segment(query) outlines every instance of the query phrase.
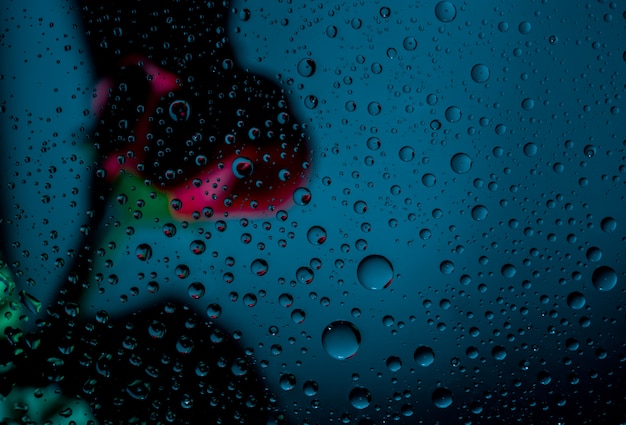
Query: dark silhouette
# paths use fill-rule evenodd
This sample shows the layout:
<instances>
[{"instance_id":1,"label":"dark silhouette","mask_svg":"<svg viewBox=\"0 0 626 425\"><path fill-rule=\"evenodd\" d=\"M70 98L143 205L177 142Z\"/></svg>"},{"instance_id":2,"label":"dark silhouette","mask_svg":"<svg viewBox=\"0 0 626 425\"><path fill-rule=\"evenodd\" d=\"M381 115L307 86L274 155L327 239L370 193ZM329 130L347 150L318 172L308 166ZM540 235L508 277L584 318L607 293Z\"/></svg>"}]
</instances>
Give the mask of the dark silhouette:
<instances>
[{"instance_id":1,"label":"dark silhouette","mask_svg":"<svg viewBox=\"0 0 626 425\"><path fill-rule=\"evenodd\" d=\"M81 295L90 285L92 239L108 203L115 194L113 186L121 175L128 173L141 177L144 183L169 194L172 216L188 220L262 215L291 203L293 190L304 184L309 160L306 135L287 103L285 94L278 85L238 67L226 34L226 20L231 11L228 2L171 1L164 3L145 1L115 0L98 3L84 1L80 10L97 72L102 81L95 103L98 122L91 139L98 154L92 186L91 230L82 246L74 267L55 303L49 307L49 316L39 321L37 329L12 346L8 339L2 340L2 361L12 360L16 366L1 378L4 395L15 385L57 383L65 393L86 399L102 424L159 423L284 423L283 415L277 412L266 385L256 371L252 357L245 354L234 339L185 305L169 302L132 314L121 320L109 320L104 310L94 319L80 312Z\"/></svg>"}]
</instances>

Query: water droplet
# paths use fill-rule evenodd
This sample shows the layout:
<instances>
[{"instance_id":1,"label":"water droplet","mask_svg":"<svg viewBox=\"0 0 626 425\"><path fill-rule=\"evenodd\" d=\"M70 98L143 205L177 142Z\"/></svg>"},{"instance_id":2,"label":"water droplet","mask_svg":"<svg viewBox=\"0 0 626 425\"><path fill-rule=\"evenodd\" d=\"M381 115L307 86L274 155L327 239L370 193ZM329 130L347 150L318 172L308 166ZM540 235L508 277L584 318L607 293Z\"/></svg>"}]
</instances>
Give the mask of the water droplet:
<instances>
[{"instance_id":1,"label":"water droplet","mask_svg":"<svg viewBox=\"0 0 626 425\"><path fill-rule=\"evenodd\" d=\"M190 268L186 265L185 264L181 264L176 267L175 271L176 275L179 279L185 279L189 276L190 272Z\"/></svg>"},{"instance_id":2,"label":"water droplet","mask_svg":"<svg viewBox=\"0 0 626 425\"><path fill-rule=\"evenodd\" d=\"M472 210L472 218L477 221L482 221L482 220L486 219L489 214L489 210L483 205L476 205Z\"/></svg>"},{"instance_id":3,"label":"water droplet","mask_svg":"<svg viewBox=\"0 0 626 425\"><path fill-rule=\"evenodd\" d=\"M442 22L450 22L454 20L456 16L456 8L452 2L446 1L441 1L436 5L435 10L435 14L437 18Z\"/></svg>"},{"instance_id":4,"label":"water droplet","mask_svg":"<svg viewBox=\"0 0 626 425\"><path fill-rule=\"evenodd\" d=\"M303 391L305 395L311 397L316 395L318 391L319 387L318 383L315 381L309 380L311 381L306 381L303 385Z\"/></svg>"},{"instance_id":5,"label":"water droplet","mask_svg":"<svg viewBox=\"0 0 626 425\"><path fill-rule=\"evenodd\" d=\"M381 146L381 142L379 138L377 137L370 137L367 141L367 146L370 150L374 151L378 150Z\"/></svg>"},{"instance_id":6,"label":"water droplet","mask_svg":"<svg viewBox=\"0 0 626 425\"><path fill-rule=\"evenodd\" d=\"M536 144L530 142L526 144L523 149L526 156L531 157L536 155L538 151L538 148Z\"/></svg>"},{"instance_id":7,"label":"water droplet","mask_svg":"<svg viewBox=\"0 0 626 425\"><path fill-rule=\"evenodd\" d=\"M190 249L193 254L199 255L205 252L206 248L206 247L205 243L201 240L195 240L190 243Z\"/></svg>"},{"instance_id":8,"label":"water droplet","mask_svg":"<svg viewBox=\"0 0 626 425\"><path fill-rule=\"evenodd\" d=\"M306 317L306 316L305 312L301 309L295 309L291 314L291 319L295 324L299 324L303 323Z\"/></svg>"},{"instance_id":9,"label":"water droplet","mask_svg":"<svg viewBox=\"0 0 626 425\"><path fill-rule=\"evenodd\" d=\"M359 214L363 214L367 211L368 207L367 208L367 203L364 201L363 201L360 200L355 202L353 208L355 213Z\"/></svg>"},{"instance_id":10,"label":"water droplet","mask_svg":"<svg viewBox=\"0 0 626 425\"><path fill-rule=\"evenodd\" d=\"M319 226L312 226L307 233L307 238L309 242L313 245L321 245L325 242L327 238L327 234L325 229Z\"/></svg>"},{"instance_id":11,"label":"water droplet","mask_svg":"<svg viewBox=\"0 0 626 425\"><path fill-rule=\"evenodd\" d=\"M139 380L135 380L126 387L127 393L132 397L137 400L144 400L148 398L150 391L150 384L146 382Z\"/></svg>"},{"instance_id":12,"label":"water droplet","mask_svg":"<svg viewBox=\"0 0 626 425\"><path fill-rule=\"evenodd\" d=\"M176 349L179 354L185 355L190 354L194 347L194 343L193 340L189 337L185 335L181 335L183 336L180 336L176 343Z\"/></svg>"},{"instance_id":13,"label":"water droplet","mask_svg":"<svg viewBox=\"0 0 626 425\"><path fill-rule=\"evenodd\" d=\"M251 293L246 293L248 294L245 294L242 300L244 304L248 307L254 307L257 303L258 299L256 295Z\"/></svg>"},{"instance_id":14,"label":"water droplet","mask_svg":"<svg viewBox=\"0 0 626 425\"><path fill-rule=\"evenodd\" d=\"M526 21L523 21L519 24L518 29L521 34L528 34L531 30L532 27L530 22Z\"/></svg>"},{"instance_id":15,"label":"water droplet","mask_svg":"<svg viewBox=\"0 0 626 425\"><path fill-rule=\"evenodd\" d=\"M294 193L293 194L293 198L295 203L300 206L306 206L311 200L312 196L310 190L306 188L302 187L295 189Z\"/></svg>"},{"instance_id":16,"label":"water droplet","mask_svg":"<svg viewBox=\"0 0 626 425\"><path fill-rule=\"evenodd\" d=\"M376 116L380 114L382 110L382 106L377 102L370 102L368 105L367 109L369 114L373 116Z\"/></svg>"},{"instance_id":17,"label":"water droplet","mask_svg":"<svg viewBox=\"0 0 626 425\"><path fill-rule=\"evenodd\" d=\"M315 73L316 69L316 64L314 60L310 58L304 58L299 61L297 65L297 72L303 77L311 77Z\"/></svg>"},{"instance_id":18,"label":"water droplet","mask_svg":"<svg viewBox=\"0 0 626 425\"><path fill-rule=\"evenodd\" d=\"M317 97L317 96L311 94L311 95L306 96L304 99L304 104L307 109L315 109L318 105L319 101Z\"/></svg>"},{"instance_id":19,"label":"water droplet","mask_svg":"<svg viewBox=\"0 0 626 425\"><path fill-rule=\"evenodd\" d=\"M445 275L449 275L453 273L455 268L455 266L453 262L449 260L444 260L440 265L440 269L441 273Z\"/></svg>"},{"instance_id":20,"label":"water droplet","mask_svg":"<svg viewBox=\"0 0 626 425\"><path fill-rule=\"evenodd\" d=\"M409 162L413 160L415 156L415 153L413 148L409 146L403 146L399 151L399 156L401 160L405 162Z\"/></svg>"},{"instance_id":21,"label":"water droplet","mask_svg":"<svg viewBox=\"0 0 626 425\"><path fill-rule=\"evenodd\" d=\"M615 287L618 280L618 276L614 269L610 267L606 266L600 266L593 271L592 278L592 282L594 287L599 291L609 291Z\"/></svg>"},{"instance_id":22,"label":"water droplet","mask_svg":"<svg viewBox=\"0 0 626 425\"><path fill-rule=\"evenodd\" d=\"M394 274L393 266L388 259L380 255L371 255L364 258L359 264L357 270L357 277L359 281L365 288L373 290L380 290L389 286L393 280Z\"/></svg>"},{"instance_id":23,"label":"water droplet","mask_svg":"<svg viewBox=\"0 0 626 425\"><path fill-rule=\"evenodd\" d=\"M403 41L403 45L404 49L408 51L412 51L416 49L418 45L418 41L413 37L408 36L410 37L406 37Z\"/></svg>"},{"instance_id":24,"label":"water droplet","mask_svg":"<svg viewBox=\"0 0 626 425\"><path fill-rule=\"evenodd\" d=\"M400 358L396 356L391 356L387 359L386 364L387 368L392 372L396 372L400 370L402 366L402 362Z\"/></svg>"},{"instance_id":25,"label":"water droplet","mask_svg":"<svg viewBox=\"0 0 626 425\"><path fill-rule=\"evenodd\" d=\"M354 356L357 352L360 346L361 340L361 336L357 327L349 321L336 321L326 326L322 334L322 344L326 352L332 357L339 360L348 359Z\"/></svg>"},{"instance_id":26,"label":"water droplet","mask_svg":"<svg viewBox=\"0 0 626 425\"><path fill-rule=\"evenodd\" d=\"M435 406L442 409L447 408L452 405L453 401L453 393L449 389L442 387L435 389L432 395L432 400Z\"/></svg>"},{"instance_id":27,"label":"water droplet","mask_svg":"<svg viewBox=\"0 0 626 425\"><path fill-rule=\"evenodd\" d=\"M208 305L206 310L207 316L211 319L215 319L219 318L222 312L222 309L220 305L216 303L213 303Z\"/></svg>"},{"instance_id":28,"label":"water droplet","mask_svg":"<svg viewBox=\"0 0 626 425\"><path fill-rule=\"evenodd\" d=\"M464 174L470 171L472 166L472 159L465 153L460 152L454 155L451 159L450 164L453 171L458 174Z\"/></svg>"},{"instance_id":29,"label":"water droplet","mask_svg":"<svg viewBox=\"0 0 626 425\"><path fill-rule=\"evenodd\" d=\"M455 106L451 106L446 109L445 114L445 118L451 123L455 123L459 121L462 117L461 109Z\"/></svg>"},{"instance_id":30,"label":"water droplet","mask_svg":"<svg viewBox=\"0 0 626 425\"><path fill-rule=\"evenodd\" d=\"M381 7L379 12L381 17L383 18L387 18L391 15L391 11L389 7Z\"/></svg>"},{"instance_id":31,"label":"water droplet","mask_svg":"<svg viewBox=\"0 0 626 425\"><path fill-rule=\"evenodd\" d=\"M422 183L427 187L432 187L436 184L436 180L437 180L435 175L431 173L427 173L422 176Z\"/></svg>"},{"instance_id":32,"label":"water droplet","mask_svg":"<svg viewBox=\"0 0 626 425\"><path fill-rule=\"evenodd\" d=\"M584 155L589 158L590 158L594 157L597 151L596 147L592 145L586 145L584 148Z\"/></svg>"},{"instance_id":33,"label":"water droplet","mask_svg":"<svg viewBox=\"0 0 626 425\"><path fill-rule=\"evenodd\" d=\"M586 255L586 257L589 261L593 262L597 262L601 259L603 254L602 250L597 247L591 247L587 250Z\"/></svg>"},{"instance_id":34,"label":"water droplet","mask_svg":"<svg viewBox=\"0 0 626 425\"><path fill-rule=\"evenodd\" d=\"M370 405L371 401L371 395L370 391L366 388L362 387L356 387L351 390L349 394L349 398L350 402L354 408L361 410L366 408Z\"/></svg>"},{"instance_id":35,"label":"water droplet","mask_svg":"<svg viewBox=\"0 0 626 425\"><path fill-rule=\"evenodd\" d=\"M314 274L313 272L310 268L306 267L301 267L297 270L296 275L296 277L298 281L305 284L311 284L314 278Z\"/></svg>"},{"instance_id":36,"label":"water droplet","mask_svg":"<svg viewBox=\"0 0 626 425\"><path fill-rule=\"evenodd\" d=\"M176 235L176 230L177 230L175 225L171 223L165 223L162 228L163 234L167 237L172 237Z\"/></svg>"},{"instance_id":37,"label":"water droplet","mask_svg":"<svg viewBox=\"0 0 626 425\"><path fill-rule=\"evenodd\" d=\"M287 308L291 307L293 304L294 300L292 295L287 293L284 293L279 296L279 303L282 307Z\"/></svg>"},{"instance_id":38,"label":"water droplet","mask_svg":"<svg viewBox=\"0 0 626 425\"><path fill-rule=\"evenodd\" d=\"M240 179L246 178L250 177L254 170L253 161L248 158L242 157L237 157L232 163L232 171L235 176Z\"/></svg>"},{"instance_id":39,"label":"water droplet","mask_svg":"<svg viewBox=\"0 0 626 425\"><path fill-rule=\"evenodd\" d=\"M141 261L146 261L151 258L152 254L152 249L150 245L145 243L141 243L143 244L138 245L135 252L137 258Z\"/></svg>"},{"instance_id":40,"label":"water droplet","mask_svg":"<svg viewBox=\"0 0 626 425\"><path fill-rule=\"evenodd\" d=\"M581 292L575 291L570 293L567 297L567 303L570 308L577 310L583 308L586 303L586 300L584 296Z\"/></svg>"},{"instance_id":41,"label":"water droplet","mask_svg":"<svg viewBox=\"0 0 626 425\"><path fill-rule=\"evenodd\" d=\"M486 65L482 64L477 64L472 67L471 72L471 77L475 83L484 83L489 79L490 75L490 70Z\"/></svg>"},{"instance_id":42,"label":"water droplet","mask_svg":"<svg viewBox=\"0 0 626 425\"><path fill-rule=\"evenodd\" d=\"M527 111L534 109L535 103L535 102L533 99L529 98L525 98L522 102L522 108Z\"/></svg>"},{"instance_id":43,"label":"water droplet","mask_svg":"<svg viewBox=\"0 0 626 425\"><path fill-rule=\"evenodd\" d=\"M607 233L611 233L614 232L617 226L617 221L612 217L606 217L601 220L601 227L603 231Z\"/></svg>"},{"instance_id":44,"label":"water droplet","mask_svg":"<svg viewBox=\"0 0 626 425\"><path fill-rule=\"evenodd\" d=\"M255 259L251 264L250 268L253 274L254 274L258 276L262 276L266 274L268 270L268 264L265 260L261 259Z\"/></svg>"},{"instance_id":45,"label":"water droplet","mask_svg":"<svg viewBox=\"0 0 626 425\"><path fill-rule=\"evenodd\" d=\"M512 278L516 275L517 271L516 267L514 265L510 264L505 264L501 269L501 273L504 277L508 278Z\"/></svg>"},{"instance_id":46,"label":"water droplet","mask_svg":"<svg viewBox=\"0 0 626 425\"><path fill-rule=\"evenodd\" d=\"M414 353L414 359L417 364L423 367L428 367L433 363L435 359L435 354L431 347L425 346L419 346Z\"/></svg>"},{"instance_id":47,"label":"water droplet","mask_svg":"<svg viewBox=\"0 0 626 425\"><path fill-rule=\"evenodd\" d=\"M239 12L238 16L241 21L245 22L249 20L251 16L251 12L249 9L245 8Z\"/></svg>"},{"instance_id":48,"label":"water droplet","mask_svg":"<svg viewBox=\"0 0 626 425\"><path fill-rule=\"evenodd\" d=\"M169 115L172 120L179 122L188 121L191 110L190 105L186 101L182 100L175 100L170 104L169 111Z\"/></svg>"},{"instance_id":49,"label":"water droplet","mask_svg":"<svg viewBox=\"0 0 626 425\"><path fill-rule=\"evenodd\" d=\"M495 346L492 350L492 355L494 359L500 361L504 360L507 356L507 353L505 348L501 346Z\"/></svg>"},{"instance_id":50,"label":"water droplet","mask_svg":"<svg viewBox=\"0 0 626 425\"><path fill-rule=\"evenodd\" d=\"M296 379L295 375L291 374L283 374L280 378L280 384L281 388L285 391L289 391L293 389L295 387L296 383Z\"/></svg>"},{"instance_id":51,"label":"water droplet","mask_svg":"<svg viewBox=\"0 0 626 425\"><path fill-rule=\"evenodd\" d=\"M198 299L204 296L205 292L205 288L203 284L199 282L192 282L188 287L188 295L193 299Z\"/></svg>"}]
</instances>

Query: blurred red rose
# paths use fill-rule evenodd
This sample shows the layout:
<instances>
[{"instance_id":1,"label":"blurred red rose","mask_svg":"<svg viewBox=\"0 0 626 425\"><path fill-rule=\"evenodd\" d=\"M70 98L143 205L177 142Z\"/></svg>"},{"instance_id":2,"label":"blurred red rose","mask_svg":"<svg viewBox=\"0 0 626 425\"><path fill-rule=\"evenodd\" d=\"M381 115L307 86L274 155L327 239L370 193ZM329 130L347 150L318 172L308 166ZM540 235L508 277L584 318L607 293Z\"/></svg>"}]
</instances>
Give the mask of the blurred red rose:
<instances>
[{"instance_id":1,"label":"blurred red rose","mask_svg":"<svg viewBox=\"0 0 626 425\"><path fill-rule=\"evenodd\" d=\"M294 118L283 91L276 84L225 63L221 69L195 70L177 73L165 70L141 55L128 55L119 63L119 74L103 78L98 86L93 106L100 120L95 135L96 146L101 155L101 173L110 185L122 174L129 173L143 178L147 183L167 194L173 216L180 218L221 216L252 217L288 207L293 201L294 191L305 184L309 162L309 150L303 126Z\"/></svg>"}]
</instances>

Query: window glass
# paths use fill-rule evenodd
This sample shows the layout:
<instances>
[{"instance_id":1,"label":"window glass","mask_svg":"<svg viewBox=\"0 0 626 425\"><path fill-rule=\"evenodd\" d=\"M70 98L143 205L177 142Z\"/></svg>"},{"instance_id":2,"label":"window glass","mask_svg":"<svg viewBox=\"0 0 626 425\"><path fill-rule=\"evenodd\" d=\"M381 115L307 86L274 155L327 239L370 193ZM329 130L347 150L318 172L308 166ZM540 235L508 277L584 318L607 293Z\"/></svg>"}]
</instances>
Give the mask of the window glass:
<instances>
[{"instance_id":1,"label":"window glass","mask_svg":"<svg viewBox=\"0 0 626 425\"><path fill-rule=\"evenodd\" d=\"M4 423L181 423L266 424L497 423L626 423L625 356L625 220L626 126L623 119L626 7L615 1L462 2L198 1L151 2L138 0L13 2L2 4L0 47L0 226L0 346L0 420Z\"/></svg>"}]
</instances>

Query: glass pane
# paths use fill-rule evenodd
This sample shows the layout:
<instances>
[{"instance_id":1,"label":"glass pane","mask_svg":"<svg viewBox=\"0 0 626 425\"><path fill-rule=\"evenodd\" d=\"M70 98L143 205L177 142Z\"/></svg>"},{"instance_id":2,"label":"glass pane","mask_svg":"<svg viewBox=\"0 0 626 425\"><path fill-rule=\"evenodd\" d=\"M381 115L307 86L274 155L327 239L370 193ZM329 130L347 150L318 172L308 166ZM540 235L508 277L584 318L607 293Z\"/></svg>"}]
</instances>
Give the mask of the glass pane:
<instances>
[{"instance_id":1,"label":"glass pane","mask_svg":"<svg viewBox=\"0 0 626 425\"><path fill-rule=\"evenodd\" d=\"M172 2L53 0L3 3L0 72L1 181L0 420L9 423L277 423L281 424L478 423L621 423L626 421L624 279L626 128L623 118L626 8L617 2L404 2L178 1Z\"/></svg>"}]
</instances>

